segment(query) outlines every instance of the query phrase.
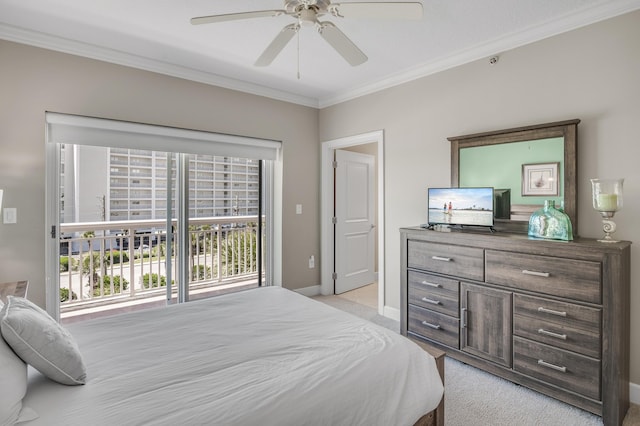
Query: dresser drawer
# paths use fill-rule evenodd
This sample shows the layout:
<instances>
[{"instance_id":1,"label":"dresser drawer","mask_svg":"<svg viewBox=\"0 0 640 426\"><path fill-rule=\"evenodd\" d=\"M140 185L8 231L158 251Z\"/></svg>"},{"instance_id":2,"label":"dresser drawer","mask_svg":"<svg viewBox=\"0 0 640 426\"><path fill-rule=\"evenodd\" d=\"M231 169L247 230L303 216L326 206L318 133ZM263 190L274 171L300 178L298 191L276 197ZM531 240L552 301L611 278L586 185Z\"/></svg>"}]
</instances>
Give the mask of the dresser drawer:
<instances>
[{"instance_id":1,"label":"dresser drawer","mask_svg":"<svg viewBox=\"0 0 640 426\"><path fill-rule=\"evenodd\" d=\"M600 330L601 310L569 303L560 302L526 295L514 294L514 334L533 340L576 352L595 358L600 358L601 350L600 340L601 336Z\"/></svg>"},{"instance_id":2,"label":"dresser drawer","mask_svg":"<svg viewBox=\"0 0 640 426\"><path fill-rule=\"evenodd\" d=\"M468 247L426 242L413 240L408 240L408 267L426 270L480 281L484 280L484 250L480 248Z\"/></svg>"},{"instance_id":3,"label":"dresser drawer","mask_svg":"<svg viewBox=\"0 0 640 426\"><path fill-rule=\"evenodd\" d=\"M454 318L413 305L409 305L408 310L408 331L425 337L429 339L434 340L451 347L459 348L459 320Z\"/></svg>"},{"instance_id":4,"label":"dresser drawer","mask_svg":"<svg viewBox=\"0 0 640 426\"><path fill-rule=\"evenodd\" d=\"M599 360L594 359L567 351L531 341L518 337L514 337L514 370L543 381L572 391L596 400L601 400L600 387L601 368Z\"/></svg>"},{"instance_id":5,"label":"dresser drawer","mask_svg":"<svg viewBox=\"0 0 640 426\"><path fill-rule=\"evenodd\" d=\"M580 260L487 250L485 254L486 260L486 281L490 283L553 295L593 303L601 303L601 263Z\"/></svg>"},{"instance_id":6,"label":"dresser drawer","mask_svg":"<svg viewBox=\"0 0 640 426\"><path fill-rule=\"evenodd\" d=\"M452 316L459 317L459 282L456 280L435 276L414 271L408 271L408 302L425 308Z\"/></svg>"}]
</instances>

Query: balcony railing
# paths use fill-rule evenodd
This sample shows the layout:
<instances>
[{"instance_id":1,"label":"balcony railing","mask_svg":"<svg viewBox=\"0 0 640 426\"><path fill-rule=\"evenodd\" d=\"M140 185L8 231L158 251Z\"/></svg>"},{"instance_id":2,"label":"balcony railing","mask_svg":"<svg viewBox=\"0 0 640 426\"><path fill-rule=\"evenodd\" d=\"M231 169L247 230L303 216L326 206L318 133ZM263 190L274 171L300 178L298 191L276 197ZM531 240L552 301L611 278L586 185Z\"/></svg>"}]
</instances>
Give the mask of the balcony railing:
<instances>
[{"instance_id":1,"label":"balcony railing","mask_svg":"<svg viewBox=\"0 0 640 426\"><path fill-rule=\"evenodd\" d=\"M62 313L81 308L155 296L166 292L167 237L165 220L139 220L135 221L90 222L61 224L60 257L60 307ZM232 282L257 279L257 228L258 216L194 218L189 220L189 243L188 261L189 288L213 287ZM175 284L177 234L173 231L171 252L172 288L177 291Z\"/></svg>"}]
</instances>

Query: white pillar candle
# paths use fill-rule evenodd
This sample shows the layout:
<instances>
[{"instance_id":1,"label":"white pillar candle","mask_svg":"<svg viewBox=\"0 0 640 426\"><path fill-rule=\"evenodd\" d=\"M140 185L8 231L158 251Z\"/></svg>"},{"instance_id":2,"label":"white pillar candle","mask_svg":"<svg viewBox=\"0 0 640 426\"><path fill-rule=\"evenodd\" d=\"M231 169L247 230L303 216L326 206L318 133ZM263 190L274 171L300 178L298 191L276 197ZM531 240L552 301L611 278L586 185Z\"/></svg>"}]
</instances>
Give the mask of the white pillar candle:
<instances>
[{"instance_id":1,"label":"white pillar candle","mask_svg":"<svg viewBox=\"0 0 640 426\"><path fill-rule=\"evenodd\" d=\"M597 197L597 210L609 212L613 211L617 211L617 194L600 193Z\"/></svg>"}]
</instances>

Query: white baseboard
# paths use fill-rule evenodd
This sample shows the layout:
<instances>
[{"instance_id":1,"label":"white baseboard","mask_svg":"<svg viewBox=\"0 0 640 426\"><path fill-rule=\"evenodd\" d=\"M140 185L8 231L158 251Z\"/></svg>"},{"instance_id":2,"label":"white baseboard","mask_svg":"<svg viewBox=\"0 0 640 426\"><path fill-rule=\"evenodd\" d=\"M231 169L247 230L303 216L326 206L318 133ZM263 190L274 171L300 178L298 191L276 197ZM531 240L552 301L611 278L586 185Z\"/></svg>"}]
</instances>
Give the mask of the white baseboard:
<instances>
[{"instance_id":1,"label":"white baseboard","mask_svg":"<svg viewBox=\"0 0 640 426\"><path fill-rule=\"evenodd\" d=\"M390 318L397 321L400 321L400 310L396 308L393 308L389 306L385 305L383 309L383 316Z\"/></svg>"},{"instance_id":2,"label":"white baseboard","mask_svg":"<svg viewBox=\"0 0 640 426\"><path fill-rule=\"evenodd\" d=\"M629 392L630 390L629 396L630 402L634 404L640 405L640 385L634 383L630 383L629 386Z\"/></svg>"},{"instance_id":3,"label":"white baseboard","mask_svg":"<svg viewBox=\"0 0 640 426\"><path fill-rule=\"evenodd\" d=\"M292 290L294 291L305 296L310 297L316 296L321 294L321 286L319 285L315 285L313 286Z\"/></svg>"}]
</instances>

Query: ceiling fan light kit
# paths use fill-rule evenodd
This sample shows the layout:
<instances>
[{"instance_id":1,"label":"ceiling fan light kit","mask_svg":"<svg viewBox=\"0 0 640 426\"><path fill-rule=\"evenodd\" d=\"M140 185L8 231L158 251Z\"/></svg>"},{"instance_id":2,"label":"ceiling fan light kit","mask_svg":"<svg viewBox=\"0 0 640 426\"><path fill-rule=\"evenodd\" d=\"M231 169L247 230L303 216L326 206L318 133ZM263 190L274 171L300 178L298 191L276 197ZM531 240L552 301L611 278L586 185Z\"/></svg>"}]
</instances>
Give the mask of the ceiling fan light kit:
<instances>
[{"instance_id":1,"label":"ceiling fan light kit","mask_svg":"<svg viewBox=\"0 0 640 426\"><path fill-rule=\"evenodd\" d=\"M284 10L269 10L245 12L195 17L191 19L191 24L196 25L286 15L293 17L298 22L285 26L255 62L255 66L269 66L302 26L315 26L322 38L352 66L357 66L367 61L367 57L334 23L327 21L321 22L317 18L326 15L330 15L336 18L393 19L409 19L418 20L422 18L423 5L419 2L373 2L331 3L331 0L284 0Z\"/></svg>"}]
</instances>

